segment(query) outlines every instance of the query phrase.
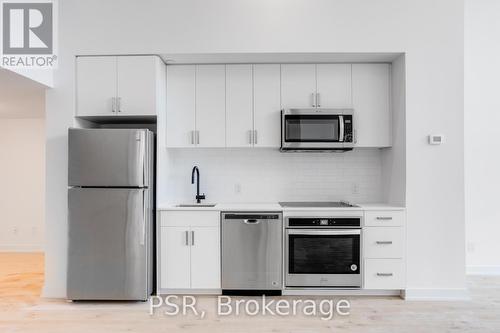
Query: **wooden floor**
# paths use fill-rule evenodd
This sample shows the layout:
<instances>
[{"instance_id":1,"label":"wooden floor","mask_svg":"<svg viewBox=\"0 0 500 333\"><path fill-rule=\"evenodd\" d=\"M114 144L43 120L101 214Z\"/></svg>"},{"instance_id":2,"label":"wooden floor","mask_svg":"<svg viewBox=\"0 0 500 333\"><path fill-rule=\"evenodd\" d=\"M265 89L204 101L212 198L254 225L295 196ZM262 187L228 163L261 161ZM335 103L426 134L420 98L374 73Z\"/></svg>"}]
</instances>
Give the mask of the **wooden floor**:
<instances>
[{"instance_id":1,"label":"wooden floor","mask_svg":"<svg viewBox=\"0 0 500 333\"><path fill-rule=\"evenodd\" d=\"M69 333L90 332L94 333L107 332L294 332L479 332L500 332L500 277L476 277L468 279L471 301L442 302L404 301L398 298L384 297L351 297L351 315L344 317L335 316L331 321L324 321L316 317L308 317L300 315L294 317L264 316L246 316L216 317L215 297L205 296L198 299L198 307L207 311L206 317L201 319L190 316L168 317L159 312L152 316L148 315L149 305L145 303L116 302L108 303L91 302L73 303L62 300L48 300L39 298L43 280L43 254L24 254L0 253L0 333L12 332Z\"/></svg>"}]
</instances>

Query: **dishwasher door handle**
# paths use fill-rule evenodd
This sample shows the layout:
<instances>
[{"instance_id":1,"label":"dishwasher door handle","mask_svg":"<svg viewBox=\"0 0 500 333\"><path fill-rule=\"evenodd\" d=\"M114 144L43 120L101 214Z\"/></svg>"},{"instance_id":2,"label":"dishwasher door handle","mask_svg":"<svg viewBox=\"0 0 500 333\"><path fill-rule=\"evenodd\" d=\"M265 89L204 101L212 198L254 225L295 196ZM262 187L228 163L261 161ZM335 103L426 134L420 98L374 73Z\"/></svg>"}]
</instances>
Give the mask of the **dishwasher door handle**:
<instances>
[{"instance_id":1,"label":"dishwasher door handle","mask_svg":"<svg viewBox=\"0 0 500 333\"><path fill-rule=\"evenodd\" d=\"M256 219L245 219L242 221L246 224L259 224L260 222L260 220Z\"/></svg>"}]
</instances>

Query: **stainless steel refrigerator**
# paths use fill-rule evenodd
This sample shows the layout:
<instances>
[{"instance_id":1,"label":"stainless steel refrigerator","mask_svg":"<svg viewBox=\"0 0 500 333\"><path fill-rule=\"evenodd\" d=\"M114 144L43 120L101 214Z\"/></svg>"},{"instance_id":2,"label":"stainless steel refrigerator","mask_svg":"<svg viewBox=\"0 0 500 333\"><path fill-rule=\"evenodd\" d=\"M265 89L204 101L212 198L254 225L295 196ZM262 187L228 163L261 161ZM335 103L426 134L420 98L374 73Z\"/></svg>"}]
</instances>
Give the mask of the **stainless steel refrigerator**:
<instances>
[{"instance_id":1,"label":"stainless steel refrigerator","mask_svg":"<svg viewBox=\"0 0 500 333\"><path fill-rule=\"evenodd\" d=\"M67 279L67 298L71 300L147 300L153 289L154 221L154 133L146 129L71 129L69 130L68 203L68 221L69 225Z\"/></svg>"}]
</instances>

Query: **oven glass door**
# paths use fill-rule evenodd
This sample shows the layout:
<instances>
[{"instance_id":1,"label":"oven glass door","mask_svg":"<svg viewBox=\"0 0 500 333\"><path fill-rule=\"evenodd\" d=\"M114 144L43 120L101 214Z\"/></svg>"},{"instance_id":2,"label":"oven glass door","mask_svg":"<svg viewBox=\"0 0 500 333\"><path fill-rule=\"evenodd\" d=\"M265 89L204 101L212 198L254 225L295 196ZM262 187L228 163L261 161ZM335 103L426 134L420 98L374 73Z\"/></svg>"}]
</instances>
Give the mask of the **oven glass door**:
<instances>
[{"instance_id":1,"label":"oven glass door","mask_svg":"<svg viewBox=\"0 0 500 333\"><path fill-rule=\"evenodd\" d=\"M360 233L354 234L348 230L346 234L344 230L334 231L300 231L296 234L288 234L289 247L288 270L290 274L359 274L360 250Z\"/></svg>"},{"instance_id":2,"label":"oven glass door","mask_svg":"<svg viewBox=\"0 0 500 333\"><path fill-rule=\"evenodd\" d=\"M284 115L284 142L316 142L320 143L337 142L341 141L340 138L341 116L337 115L301 115L296 114L292 115Z\"/></svg>"}]
</instances>

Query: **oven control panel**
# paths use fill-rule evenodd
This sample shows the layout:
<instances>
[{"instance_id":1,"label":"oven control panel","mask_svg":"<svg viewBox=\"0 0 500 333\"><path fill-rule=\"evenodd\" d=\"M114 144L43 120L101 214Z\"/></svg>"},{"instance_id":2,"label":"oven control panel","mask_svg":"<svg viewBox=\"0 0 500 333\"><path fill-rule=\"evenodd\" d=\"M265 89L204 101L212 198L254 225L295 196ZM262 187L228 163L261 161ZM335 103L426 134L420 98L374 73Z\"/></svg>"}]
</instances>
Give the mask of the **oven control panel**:
<instances>
[{"instance_id":1,"label":"oven control panel","mask_svg":"<svg viewBox=\"0 0 500 333\"><path fill-rule=\"evenodd\" d=\"M318 227L316 228L335 227L361 227L361 217L298 217L290 217L286 219L286 227L304 227L311 228Z\"/></svg>"}]
</instances>

